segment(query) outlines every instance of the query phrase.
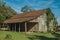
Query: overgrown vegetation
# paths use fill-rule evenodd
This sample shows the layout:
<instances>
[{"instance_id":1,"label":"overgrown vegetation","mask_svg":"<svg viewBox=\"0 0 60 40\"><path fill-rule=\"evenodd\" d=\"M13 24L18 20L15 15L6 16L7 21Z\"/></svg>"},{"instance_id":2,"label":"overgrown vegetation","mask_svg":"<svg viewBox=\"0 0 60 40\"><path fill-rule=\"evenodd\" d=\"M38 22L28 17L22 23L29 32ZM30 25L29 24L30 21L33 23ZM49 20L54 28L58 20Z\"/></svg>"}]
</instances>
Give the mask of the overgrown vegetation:
<instances>
[{"instance_id":1,"label":"overgrown vegetation","mask_svg":"<svg viewBox=\"0 0 60 40\"><path fill-rule=\"evenodd\" d=\"M36 10L31 7L26 5L21 8L21 12L28 12Z\"/></svg>"},{"instance_id":2,"label":"overgrown vegetation","mask_svg":"<svg viewBox=\"0 0 60 40\"><path fill-rule=\"evenodd\" d=\"M5 4L7 3L0 1L0 23L1 23L5 20L11 17L16 14L15 10L14 10L9 6Z\"/></svg>"},{"instance_id":3,"label":"overgrown vegetation","mask_svg":"<svg viewBox=\"0 0 60 40\"><path fill-rule=\"evenodd\" d=\"M4 39L5 40L13 40L11 35L9 34L7 34Z\"/></svg>"},{"instance_id":4,"label":"overgrown vegetation","mask_svg":"<svg viewBox=\"0 0 60 40\"><path fill-rule=\"evenodd\" d=\"M46 24L48 28L47 32L48 31L49 32L50 31L49 28L50 26L49 25L52 20L53 22L53 26L56 27L54 26L58 25L55 15L53 14L50 8L47 8L47 14L46 12L47 19ZM55 29L56 28L54 28L54 29Z\"/></svg>"}]
</instances>

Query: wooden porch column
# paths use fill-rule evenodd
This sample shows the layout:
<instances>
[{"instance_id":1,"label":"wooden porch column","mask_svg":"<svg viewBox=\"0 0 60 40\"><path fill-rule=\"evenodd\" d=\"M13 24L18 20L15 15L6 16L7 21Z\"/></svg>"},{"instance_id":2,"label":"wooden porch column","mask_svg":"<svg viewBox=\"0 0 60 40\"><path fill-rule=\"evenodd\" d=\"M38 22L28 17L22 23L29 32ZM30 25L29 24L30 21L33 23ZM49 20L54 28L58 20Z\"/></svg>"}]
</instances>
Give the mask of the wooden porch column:
<instances>
[{"instance_id":1,"label":"wooden porch column","mask_svg":"<svg viewBox=\"0 0 60 40\"><path fill-rule=\"evenodd\" d=\"M0 25L0 31L1 29L1 23Z\"/></svg>"},{"instance_id":2,"label":"wooden porch column","mask_svg":"<svg viewBox=\"0 0 60 40\"><path fill-rule=\"evenodd\" d=\"M7 26L9 31L10 31L10 28L8 24Z\"/></svg>"},{"instance_id":3,"label":"wooden porch column","mask_svg":"<svg viewBox=\"0 0 60 40\"><path fill-rule=\"evenodd\" d=\"M15 25L15 32L16 30L16 23Z\"/></svg>"},{"instance_id":4,"label":"wooden porch column","mask_svg":"<svg viewBox=\"0 0 60 40\"><path fill-rule=\"evenodd\" d=\"M20 22L19 24L19 33L20 31Z\"/></svg>"},{"instance_id":5,"label":"wooden porch column","mask_svg":"<svg viewBox=\"0 0 60 40\"><path fill-rule=\"evenodd\" d=\"M25 22L25 34L27 31L27 22Z\"/></svg>"},{"instance_id":6,"label":"wooden porch column","mask_svg":"<svg viewBox=\"0 0 60 40\"><path fill-rule=\"evenodd\" d=\"M4 28L4 24L3 22L3 26Z\"/></svg>"},{"instance_id":7,"label":"wooden porch column","mask_svg":"<svg viewBox=\"0 0 60 40\"><path fill-rule=\"evenodd\" d=\"M10 29L9 24L6 24L7 27L10 32Z\"/></svg>"}]
</instances>

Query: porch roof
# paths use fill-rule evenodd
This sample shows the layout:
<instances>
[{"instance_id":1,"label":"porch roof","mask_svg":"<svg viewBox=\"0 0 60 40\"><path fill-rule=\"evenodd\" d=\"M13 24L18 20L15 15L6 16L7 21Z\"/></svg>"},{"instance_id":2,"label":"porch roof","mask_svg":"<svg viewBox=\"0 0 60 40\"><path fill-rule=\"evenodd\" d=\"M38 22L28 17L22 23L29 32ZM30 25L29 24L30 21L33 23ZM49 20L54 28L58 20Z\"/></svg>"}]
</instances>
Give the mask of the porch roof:
<instances>
[{"instance_id":1,"label":"porch roof","mask_svg":"<svg viewBox=\"0 0 60 40\"><path fill-rule=\"evenodd\" d=\"M46 9L41 10L33 11L32 11L19 14L15 15L9 19L5 20L4 23L15 23L20 22L24 22L32 20L45 13L46 13Z\"/></svg>"}]
</instances>

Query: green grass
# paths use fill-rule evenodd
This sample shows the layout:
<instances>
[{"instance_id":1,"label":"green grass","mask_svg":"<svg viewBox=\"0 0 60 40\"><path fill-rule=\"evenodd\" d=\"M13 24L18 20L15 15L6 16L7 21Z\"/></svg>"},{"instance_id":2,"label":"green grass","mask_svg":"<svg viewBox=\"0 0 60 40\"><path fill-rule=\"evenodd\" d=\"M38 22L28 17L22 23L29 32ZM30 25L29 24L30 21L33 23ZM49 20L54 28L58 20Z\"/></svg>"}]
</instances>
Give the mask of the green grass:
<instances>
[{"instance_id":1,"label":"green grass","mask_svg":"<svg viewBox=\"0 0 60 40\"><path fill-rule=\"evenodd\" d=\"M60 38L60 32L54 33L53 34L49 33L34 33L28 34L16 32L6 31L0 31L0 40L44 40L48 39L49 40L49 39L54 40L56 38ZM8 36L7 37L7 35L8 35ZM10 37L10 38L9 39L9 37Z\"/></svg>"},{"instance_id":2,"label":"green grass","mask_svg":"<svg viewBox=\"0 0 60 40\"><path fill-rule=\"evenodd\" d=\"M13 37L10 37L14 40L28 40L24 33L15 32L5 31L0 31L0 38L1 40L5 39L6 35L11 35Z\"/></svg>"}]
</instances>

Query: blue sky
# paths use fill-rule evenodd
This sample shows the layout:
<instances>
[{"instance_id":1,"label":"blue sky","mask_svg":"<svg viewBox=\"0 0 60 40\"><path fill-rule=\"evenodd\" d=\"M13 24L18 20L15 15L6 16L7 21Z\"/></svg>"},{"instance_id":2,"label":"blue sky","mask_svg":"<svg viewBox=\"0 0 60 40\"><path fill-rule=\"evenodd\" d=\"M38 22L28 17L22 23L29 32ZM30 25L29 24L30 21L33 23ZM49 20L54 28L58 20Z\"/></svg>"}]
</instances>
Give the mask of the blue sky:
<instances>
[{"instance_id":1,"label":"blue sky","mask_svg":"<svg viewBox=\"0 0 60 40\"><path fill-rule=\"evenodd\" d=\"M47 8L49 8L47 7L51 8L52 11L55 15L60 25L60 0L2 0L6 2L8 6L10 6L14 9L15 9L17 13L21 13L21 11L20 11L22 7L26 5L30 6L35 9L37 10Z\"/></svg>"}]
</instances>

